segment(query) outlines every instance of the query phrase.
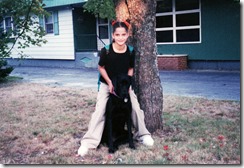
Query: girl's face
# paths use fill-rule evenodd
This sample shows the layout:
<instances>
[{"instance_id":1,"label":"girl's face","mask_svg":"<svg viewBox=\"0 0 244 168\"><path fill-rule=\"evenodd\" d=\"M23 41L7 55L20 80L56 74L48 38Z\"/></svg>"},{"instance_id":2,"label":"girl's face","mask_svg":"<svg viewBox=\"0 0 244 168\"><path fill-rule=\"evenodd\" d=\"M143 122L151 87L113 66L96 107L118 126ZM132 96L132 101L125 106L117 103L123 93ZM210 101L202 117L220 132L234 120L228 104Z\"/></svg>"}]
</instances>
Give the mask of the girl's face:
<instances>
[{"instance_id":1,"label":"girl's face","mask_svg":"<svg viewBox=\"0 0 244 168\"><path fill-rule=\"evenodd\" d=\"M116 43L116 44L121 46L125 44L129 36L129 34L126 30L126 29L122 27L118 27L118 29L117 27L112 35L113 38L115 43Z\"/></svg>"}]
</instances>

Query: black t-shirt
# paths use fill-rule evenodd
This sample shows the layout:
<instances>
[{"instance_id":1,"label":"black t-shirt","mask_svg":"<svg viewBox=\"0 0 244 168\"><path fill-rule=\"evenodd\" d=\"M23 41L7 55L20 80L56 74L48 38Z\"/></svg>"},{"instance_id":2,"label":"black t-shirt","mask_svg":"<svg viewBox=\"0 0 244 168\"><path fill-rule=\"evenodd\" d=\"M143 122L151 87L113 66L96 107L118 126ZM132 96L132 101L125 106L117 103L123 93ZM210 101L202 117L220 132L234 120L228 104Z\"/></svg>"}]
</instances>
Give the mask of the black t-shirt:
<instances>
[{"instance_id":1,"label":"black t-shirt","mask_svg":"<svg viewBox=\"0 0 244 168\"><path fill-rule=\"evenodd\" d=\"M110 44L109 51L108 55L105 47L101 49L100 59L98 65L103 67L104 66L107 73L110 79L119 74L127 74L129 69L130 68L134 68L135 56L134 50L130 53L129 47L127 45L127 49L125 53L115 53L113 49L112 44ZM106 83L105 79L101 76L100 77L100 81L104 83Z\"/></svg>"}]
</instances>

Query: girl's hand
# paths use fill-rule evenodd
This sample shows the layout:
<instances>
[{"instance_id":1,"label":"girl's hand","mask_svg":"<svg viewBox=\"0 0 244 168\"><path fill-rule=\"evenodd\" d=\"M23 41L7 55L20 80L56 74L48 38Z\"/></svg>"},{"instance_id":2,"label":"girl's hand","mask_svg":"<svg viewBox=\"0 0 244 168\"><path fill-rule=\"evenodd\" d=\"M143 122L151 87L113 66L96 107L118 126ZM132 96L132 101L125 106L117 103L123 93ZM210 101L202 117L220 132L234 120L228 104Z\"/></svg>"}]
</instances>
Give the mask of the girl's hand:
<instances>
[{"instance_id":1,"label":"girl's hand","mask_svg":"<svg viewBox=\"0 0 244 168\"><path fill-rule=\"evenodd\" d=\"M108 84L109 88L109 92L112 93L113 93L114 89L113 84L111 83Z\"/></svg>"}]
</instances>

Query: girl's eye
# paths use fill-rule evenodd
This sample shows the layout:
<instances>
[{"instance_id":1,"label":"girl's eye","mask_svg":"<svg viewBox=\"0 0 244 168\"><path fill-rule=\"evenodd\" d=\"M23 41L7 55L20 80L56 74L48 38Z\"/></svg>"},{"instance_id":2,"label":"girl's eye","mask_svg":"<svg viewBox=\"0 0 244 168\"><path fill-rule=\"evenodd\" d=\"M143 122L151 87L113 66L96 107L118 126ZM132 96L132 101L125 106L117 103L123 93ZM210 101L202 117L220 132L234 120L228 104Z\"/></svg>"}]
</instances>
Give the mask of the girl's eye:
<instances>
[{"instance_id":1,"label":"girl's eye","mask_svg":"<svg viewBox=\"0 0 244 168\"><path fill-rule=\"evenodd\" d=\"M114 35L118 37L119 36L126 36L126 33L122 34L116 34Z\"/></svg>"}]
</instances>

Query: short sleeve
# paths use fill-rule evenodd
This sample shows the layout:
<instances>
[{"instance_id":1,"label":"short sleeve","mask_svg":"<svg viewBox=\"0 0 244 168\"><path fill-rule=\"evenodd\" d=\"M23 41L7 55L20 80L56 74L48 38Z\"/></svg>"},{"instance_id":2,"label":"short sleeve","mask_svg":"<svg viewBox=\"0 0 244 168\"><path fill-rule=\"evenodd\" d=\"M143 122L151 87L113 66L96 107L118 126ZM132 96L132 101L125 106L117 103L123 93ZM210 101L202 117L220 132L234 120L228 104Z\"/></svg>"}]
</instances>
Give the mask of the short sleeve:
<instances>
[{"instance_id":1,"label":"short sleeve","mask_svg":"<svg viewBox=\"0 0 244 168\"><path fill-rule=\"evenodd\" d=\"M98 63L99 66L105 66L106 62L106 50L107 49L103 48L102 47L100 55L100 59Z\"/></svg>"}]
</instances>

